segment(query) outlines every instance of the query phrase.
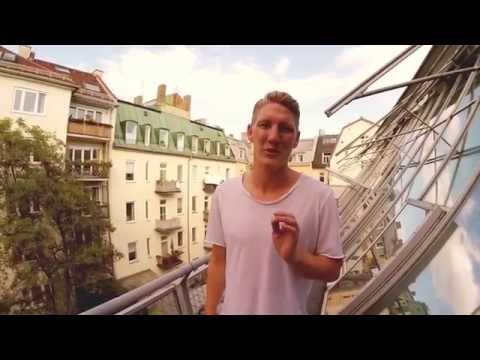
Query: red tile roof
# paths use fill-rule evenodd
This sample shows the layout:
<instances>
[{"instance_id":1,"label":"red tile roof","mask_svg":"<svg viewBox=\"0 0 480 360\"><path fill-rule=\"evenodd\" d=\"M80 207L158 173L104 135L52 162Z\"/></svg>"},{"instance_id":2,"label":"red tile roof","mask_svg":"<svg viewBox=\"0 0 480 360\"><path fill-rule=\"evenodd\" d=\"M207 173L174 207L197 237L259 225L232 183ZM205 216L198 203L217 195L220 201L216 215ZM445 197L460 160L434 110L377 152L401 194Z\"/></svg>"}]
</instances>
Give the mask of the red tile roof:
<instances>
[{"instance_id":1,"label":"red tile roof","mask_svg":"<svg viewBox=\"0 0 480 360\"><path fill-rule=\"evenodd\" d=\"M50 62L33 58L26 59L5 48L5 47L0 46L0 52L8 52L16 55L15 63L22 65L27 69L30 68L42 71L55 78L61 78L71 82L77 86L87 91L89 94L94 96L95 93L100 93L100 97L111 96L115 97L111 91L102 80L91 73L86 72ZM86 84L90 84L99 87L99 92L86 88ZM69 73L58 70L57 67L68 69Z\"/></svg>"}]
</instances>

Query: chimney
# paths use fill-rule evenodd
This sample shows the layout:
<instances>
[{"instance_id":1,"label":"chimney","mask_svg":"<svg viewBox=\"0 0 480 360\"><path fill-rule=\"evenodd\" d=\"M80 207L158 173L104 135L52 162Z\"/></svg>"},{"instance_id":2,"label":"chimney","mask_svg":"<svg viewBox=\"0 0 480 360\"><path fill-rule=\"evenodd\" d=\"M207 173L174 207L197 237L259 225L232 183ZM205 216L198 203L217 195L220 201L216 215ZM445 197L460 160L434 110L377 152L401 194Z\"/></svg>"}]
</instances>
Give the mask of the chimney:
<instances>
[{"instance_id":1,"label":"chimney","mask_svg":"<svg viewBox=\"0 0 480 360\"><path fill-rule=\"evenodd\" d=\"M191 97L190 95L186 95L185 97L184 95L185 110L188 112L190 112L191 108Z\"/></svg>"},{"instance_id":2,"label":"chimney","mask_svg":"<svg viewBox=\"0 0 480 360\"><path fill-rule=\"evenodd\" d=\"M139 95L141 96L136 96L134 99L134 103L138 105L143 105L143 96Z\"/></svg>"},{"instance_id":3,"label":"chimney","mask_svg":"<svg viewBox=\"0 0 480 360\"><path fill-rule=\"evenodd\" d=\"M97 77L102 78L104 73L102 70L96 69L95 69L92 74Z\"/></svg>"},{"instance_id":4,"label":"chimney","mask_svg":"<svg viewBox=\"0 0 480 360\"><path fill-rule=\"evenodd\" d=\"M18 54L22 57L26 59L28 59L30 56L32 49L32 47L28 45L19 45L19 47Z\"/></svg>"},{"instance_id":5,"label":"chimney","mask_svg":"<svg viewBox=\"0 0 480 360\"><path fill-rule=\"evenodd\" d=\"M162 84L158 86L157 90L157 94L156 105L159 105L165 103L166 93L166 85L164 84Z\"/></svg>"}]
</instances>

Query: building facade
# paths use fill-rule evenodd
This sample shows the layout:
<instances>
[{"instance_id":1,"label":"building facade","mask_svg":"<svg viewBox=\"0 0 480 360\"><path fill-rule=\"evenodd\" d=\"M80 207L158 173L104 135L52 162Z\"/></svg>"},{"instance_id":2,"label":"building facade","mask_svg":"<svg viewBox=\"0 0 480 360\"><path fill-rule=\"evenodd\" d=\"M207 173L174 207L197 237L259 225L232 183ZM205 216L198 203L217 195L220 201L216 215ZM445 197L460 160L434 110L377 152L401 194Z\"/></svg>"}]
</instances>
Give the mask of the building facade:
<instances>
[{"instance_id":1,"label":"building facade","mask_svg":"<svg viewBox=\"0 0 480 360\"><path fill-rule=\"evenodd\" d=\"M111 182L111 218L116 230L112 235L112 243L127 256L114 264L116 278L122 280L125 286L132 288L169 271L182 264L190 262L206 254L204 243L212 194L217 186L226 179L239 175L235 159L223 130L193 121L188 118L154 108L119 100L112 157Z\"/></svg>"}]
</instances>

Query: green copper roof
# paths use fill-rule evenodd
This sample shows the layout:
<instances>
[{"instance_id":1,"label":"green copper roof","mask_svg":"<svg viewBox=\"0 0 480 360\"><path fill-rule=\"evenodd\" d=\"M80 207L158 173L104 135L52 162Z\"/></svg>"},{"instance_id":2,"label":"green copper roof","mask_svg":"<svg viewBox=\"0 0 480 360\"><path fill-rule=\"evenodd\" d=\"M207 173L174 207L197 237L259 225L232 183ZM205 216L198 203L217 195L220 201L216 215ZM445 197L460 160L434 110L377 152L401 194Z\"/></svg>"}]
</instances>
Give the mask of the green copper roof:
<instances>
[{"instance_id":1,"label":"green copper roof","mask_svg":"<svg viewBox=\"0 0 480 360\"><path fill-rule=\"evenodd\" d=\"M228 149L229 156L222 155L228 142L223 130L214 128L198 123L193 122L185 118L153 109L123 101L119 101L115 130L114 147L120 147L149 152L154 152L209 159L216 160L230 161L235 162L234 157L229 146ZM126 144L125 138L126 124L129 120L137 124L137 131L136 144ZM168 147L166 148L159 145L160 128L169 131ZM184 133L184 151L177 150L176 142L178 133ZM145 146L145 129L147 125L151 125L151 136L150 145ZM191 153L192 136L198 137L198 149L196 153ZM210 140L210 152L207 154L203 149L202 142L206 139ZM220 155L216 155L216 143L220 142Z\"/></svg>"}]
</instances>

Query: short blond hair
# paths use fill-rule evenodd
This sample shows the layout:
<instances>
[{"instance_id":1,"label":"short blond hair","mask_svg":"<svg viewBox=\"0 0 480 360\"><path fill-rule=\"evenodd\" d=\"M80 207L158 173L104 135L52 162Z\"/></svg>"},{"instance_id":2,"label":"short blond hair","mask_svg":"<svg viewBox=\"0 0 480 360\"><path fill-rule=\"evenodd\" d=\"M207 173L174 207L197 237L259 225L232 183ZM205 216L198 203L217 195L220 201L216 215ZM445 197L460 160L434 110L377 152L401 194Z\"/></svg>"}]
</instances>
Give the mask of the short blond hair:
<instances>
[{"instance_id":1,"label":"short blond hair","mask_svg":"<svg viewBox=\"0 0 480 360\"><path fill-rule=\"evenodd\" d=\"M256 116L258 112L261 108L269 103L276 103L281 105L287 108L294 116L295 123L298 129L299 125L300 111L298 102L289 94L285 92L273 91L268 93L261 99L257 101L254 107L252 117L252 123L254 123Z\"/></svg>"}]
</instances>

